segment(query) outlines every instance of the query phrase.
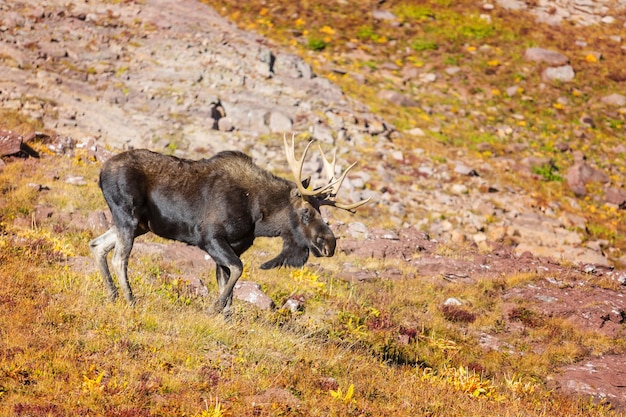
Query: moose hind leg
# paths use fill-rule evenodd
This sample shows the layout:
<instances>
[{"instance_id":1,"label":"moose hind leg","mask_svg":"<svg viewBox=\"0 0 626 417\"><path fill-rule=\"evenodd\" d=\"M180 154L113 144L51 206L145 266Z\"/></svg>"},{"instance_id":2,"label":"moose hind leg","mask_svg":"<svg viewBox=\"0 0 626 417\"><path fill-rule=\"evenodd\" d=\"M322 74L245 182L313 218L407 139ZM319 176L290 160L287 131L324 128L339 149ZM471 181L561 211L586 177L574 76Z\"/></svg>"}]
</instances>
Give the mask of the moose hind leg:
<instances>
[{"instance_id":1,"label":"moose hind leg","mask_svg":"<svg viewBox=\"0 0 626 417\"><path fill-rule=\"evenodd\" d=\"M128 260L133 246L134 234L126 230L118 230L112 262L114 268L118 279L119 285L126 299L129 303L134 304L134 297L129 282L127 273L128 267Z\"/></svg>"},{"instance_id":2,"label":"moose hind leg","mask_svg":"<svg viewBox=\"0 0 626 417\"><path fill-rule=\"evenodd\" d=\"M112 227L103 234L89 242L90 249L94 257L101 276L102 276L105 287L108 291L110 299L113 301L118 297L118 291L111 276L107 260L107 254L116 246L117 236L117 231L115 227Z\"/></svg>"}]
</instances>

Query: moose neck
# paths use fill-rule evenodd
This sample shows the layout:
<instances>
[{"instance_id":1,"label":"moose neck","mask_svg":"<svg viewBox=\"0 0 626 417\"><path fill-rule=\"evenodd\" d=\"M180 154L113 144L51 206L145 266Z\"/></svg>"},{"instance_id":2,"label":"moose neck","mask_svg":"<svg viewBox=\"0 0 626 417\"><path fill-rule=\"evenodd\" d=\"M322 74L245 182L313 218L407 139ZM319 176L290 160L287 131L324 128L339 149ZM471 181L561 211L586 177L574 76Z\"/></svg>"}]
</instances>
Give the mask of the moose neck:
<instances>
[{"instance_id":1,"label":"moose neck","mask_svg":"<svg viewBox=\"0 0 626 417\"><path fill-rule=\"evenodd\" d=\"M292 210L289 194L290 185L288 181L277 178L277 182L268 187L267 192L258 195L254 204L254 210L256 214L255 237L271 237L284 236L290 233L291 229L290 224L290 214Z\"/></svg>"},{"instance_id":2,"label":"moose neck","mask_svg":"<svg viewBox=\"0 0 626 417\"><path fill-rule=\"evenodd\" d=\"M308 259L310 251L307 244L302 241L302 237L295 229L294 223L298 221L296 210L293 205L293 201L288 188L287 192L282 192L274 196L268 196L266 203L274 208L267 212L268 216L264 216L256 223L255 236L274 237L281 237L283 242L281 252L275 257L261 265L261 269L268 269L287 266L300 267L304 265Z\"/></svg>"}]
</instances>

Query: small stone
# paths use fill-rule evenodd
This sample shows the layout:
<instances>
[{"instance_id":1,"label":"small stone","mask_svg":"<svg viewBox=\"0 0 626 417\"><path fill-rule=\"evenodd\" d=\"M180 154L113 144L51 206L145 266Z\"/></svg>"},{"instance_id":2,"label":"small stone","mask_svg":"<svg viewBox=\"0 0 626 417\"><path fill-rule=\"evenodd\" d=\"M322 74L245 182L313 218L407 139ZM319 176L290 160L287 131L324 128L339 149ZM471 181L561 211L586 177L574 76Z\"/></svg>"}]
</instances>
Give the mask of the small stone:
<instances>
[{"instance_id":1,"label":"small stone","mask_svg":"<svg viewBox=\"0 0 626 417\"><path fill-rule=\"evenodd\" d=\"M351 237L355 238L359 237L363 237L367 238L369 231L367 227L363 223L359 222L353 222L348 225L348 233L349 233Z\"/></svg>"},{"instance_id":2,"label":"small stone","mask_svg":"<svg viewBox=\"0 0 626 417\"><path fill-rule=\"evenodd\" d=\"M557 66L563 66L569 62L569 58L566 56L558 52L542 48L533 47L527 49L524 54L525 59L536 62L544 62L550 65Z\"/></svg>"},{"instance_id":3,"label":"small stone","mask_svg":"<svg viewBox=\"0 0 626 417\"><path fill-rule=\"evenodd\" d=\"M541 295L536 295L538 296L534 297L541 301L548 303L552 303L553 302L558 301L558 299L554 297Z\"/></svg>"},{"instance_id":4,"label":"small stone","mask_svg":"<svg viewBox=\"0 0 626 417\"><path fill-rule=\"evenodd\" d=\"M609 105L621 107L626 106L626 96L616 93L614 93L607 96L601 98L601 101L606 104Z\"/></svg>"},{"instance_id":5,"label":"small stone","mask_svg":"<svg viewBox=\"0 0 626 417\"><path fill-rule=\"evenodd\" d=\"M226 116L221 118L217 121L217 126L219 131L225 132L229 132L234 130L234 123L232 119L230 117Z\"/></svg>"},{"instance_id":6,"label":"small stone","mask_svg":"<svg viewBox=\"0 0 626 417\"><path fill-rule=\"evenodd\" d=\"M22 146L23 140L22 136L15 133L11 131L5 130L0 130L0 156L4 156L16 154L20 152Z\"/></svg>"},{"instance_id":7,"label":"small stone","mask_svg":"<svg viewBox=\"0 0 626 417\"><path fill-rule=\"evenodd\" d=\"M433 73L425 73L419 75L419 80L424 83L431 83L437 80L437 75Z\"/></svg>"},{"instance_id":8,"label":"small stone","mask_svg":"<svg viewBox=\"0 0 626 417\"><path fill-rule=\"evenodd\" d=\"M379 98L386 100L390 102L395 105L403 107L414 107L418 106L418 102L412 98L398 92L391 90L382 90L378 95Z\"/></svg>"},{"instance_id":9,"label":"small stone","mask_svg":"<svg viewBox=\"0 0 626 417\"><path fill-rule=\"evenodd\" d=\"M423 176L428 177L432 176L434 174L434 170L431 167L422 165L417 169L418 173Z\"/></svg>"},{"instance_id":10,"label":"small stone","mask_svg":"<svg viewBox=\"0 0 626 417\"><path fill-rule=\"evenodd\" d=\"M620 188L616 187L609 187L605 192L605 201L616 206L620 208L626 208L626 191Z\"/></svg>"},{"instance_id":11,"label":"small stone","mask_svg":"<svg viewBox=\"0 0 626 417\"><path fill-rule=\"evenodd\" d=\"M586 114L583 114L580 119L580 122L592 128L596 127L595 126L595 124L593 120L590 115Z\"/></svg>"},{"instance_id":12,"label":"small stone","mask_svg":"<svg viewBox=\"0 0 626 417\"><path fill-rule=\"evenodd\" d=\"M467 239L466 235L462 232L456 229L451 232L451 236L450 241L455 244L459 245L465 243Z\"/></svg>"},{"instance_id":13,"label":"small stone","mask_svg":"<svg viewBox=\"0 0 626 417\"><path fill-rule=\"evenodd\" d=\"M450 190L451 190L452 193L458 195L467 194L468 192L468 187L463 184L453 184Z\"/></svg>"},{"instance_id":14,"label":"small stone","mask_svg":"<svg viewBox=\"0 0 626 417\"><path fill-rule=\"evenodd\" d=\"M465 165L465 164L460 163L455 166L454 171L454 172L462 175L471 176L479 176L478 172L474 169Z\"/></svg>"},{"instance_id":15,"label":"small stone","mask_svg":"<svg viewBox=\"0 0 626 417\"><path fill-rule=\"evenodd\" d=\"M391 156L394 160L398 161L402 161L405 159L401 150L396 150L391 152Z\"/></svg>"},{"instance_id":16,"label":"small stone","mask_svg":"<svg viewBox=\"0 0 626 417\"><path fill-rule=\"evenodd\" d=\"M233 291L233 295L236 299L248 302L264 310L268 310L274 307L274 302L261 290L261 286L256 283L248 281L238 281L235 286Z\"/></svg>"},{"instance_id":17,"label":"small stone","mask_svg":"<svg viewBox=\"0 0 626 417\"><path fill-rule=\"evenodd\" d=\"M372 17L377 20L385 20L390 21L397 20L397 16L391 12L386 10L374 10L372 13Z\"/></svg>"},{"instance_id":18,"label":"small stone","mask_svg":"<svg viewBox=\"0 0 626 417\"><path fill-rule=\"evenodd\" d=\"M284 304L282 308L291 311L292 313L296 313L303 310L303 306L301 302L298 300L293 298L289 298Z\"/></svg>"},{"instance_id":19,"label":"small stone","mask_svg":"<svg viewBox=\"0 0 626 417\"><path fill-rule=\"evenodd\" d=\"M68 184L80 186L87 185L87 181L81 176L69 176L65 178L65 182Z\"/></svg>"},{"instance_id":20,"label":"small stone","mask_svg":"<svg viewBox=\"0 0 626 417\"><path fill-rule=\"evenodd\" d=\"M424 131L420 128L416 128L418 127L410 129L405 133L407 133L413 136L423 137L425 135Z\"/></svg>"},{"instance_id":21,"label":"small stone","mask_svg":"<svg viewBox=\"0 0 626 417\"><path fill-rule=\"evenodd\" d=\"M293 127L293 122L291 118L283 113L278 111L272 111L269 116L267 124L271 132L290 132Z\"/></svg>"},{"instance_id":22,"label":"small stone","mask_svg":"<svg viewBox=\"0 0 626 417\"><path fill-rule=\"evenodd\" d=\"M573 81L575 77L575 73L571 65L566 65L558 67L550 67L545 69L542 74L542 78L546 81L550 81L569 82Z\"/></svg>"},{"instance_id":23,"label":"small stone","mask_svg":"<svg viewBox=\"0 0 626 417\"><path fill-rule=\"evenodd\" d=\"M460 306L464 304L459 300L460 299L455 298L449 298L445 300L443 304L446 306Z\"/></svg>"},{"instance_id":24,"label":"small stone","mask_svg":"<svg viewBox=\"0 0 626 417\"><path fill-rule=\"evenodd\" d=\"M506 87L505 93L506 91L507 96L512 97L516 95L519 91L519 86L515 85L507 88Z\"/></svg>"},{"instance_id":25,"label":"small stone","mask_svg":"<svg viewBox=\"0 0 626 417\"><path fill-rule=\"evenodd\" d=\"M602 18L601 17L600 21L605 24L612 24L617 20L612 16L606 16Z\"/></svg>"},{"instance_id":26,"label":"small stone","mask_svg":"<svg viewBox=\"0 0 626 417\"><path fill-rule=\"evenodd\" d=\"M594 274L596 271L596 266L591 264L589 264L583 266L583 272L587 274Z\"/></svg>"}]
</instances>

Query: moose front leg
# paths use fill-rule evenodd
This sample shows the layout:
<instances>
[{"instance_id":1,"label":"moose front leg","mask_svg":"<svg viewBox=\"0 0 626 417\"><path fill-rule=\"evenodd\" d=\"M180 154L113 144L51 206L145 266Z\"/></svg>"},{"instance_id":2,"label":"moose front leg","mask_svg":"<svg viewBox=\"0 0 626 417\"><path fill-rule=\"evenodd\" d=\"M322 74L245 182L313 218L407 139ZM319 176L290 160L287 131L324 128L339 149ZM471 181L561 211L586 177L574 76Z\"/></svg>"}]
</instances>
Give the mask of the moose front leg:
<instances>
[{"instance_id":1,"label":"moose front leg","mask_svg":"<svg viewBox=\"0 0 626 417\"><path fill-rule=\"evenodd\" d=\"M233 290L236 283L241 276L243 271L243 264L229 243L223 239L213 239L204 250L213 258L216 263L216 277L219 290L218 298L213 307L214 313L223 313L227 315L232 303Z\"/></svg>"},{"instance_id":2,"label":"moose front leg","mask_svg":"<svg viewBox=\"0 0 626 417\"><path fill-rule=\"evenodd\" d=\"M230 271L228 268L221 265L216 265L216 277L218 288L218 298L223 292L227 285L230 275ZM218 300L215 304L214 309L218 314L221 310L226 306L218 307Z\"/></svg>"},{"instance_id":3,"label":"moose front leg","mask_svg":"<svg viewBox=\"0 0 626 417\"><path fill-rule=\"evenodd\" d=\"M238 262L227 267L219 265L218 264L216 273L218 278L218 285L220 293L214 305L213 309L215 313L223 313L224 315L228 315L232 302L234 288L243 271L243 264L238 259Z\"/></svg>"}]
</instances>

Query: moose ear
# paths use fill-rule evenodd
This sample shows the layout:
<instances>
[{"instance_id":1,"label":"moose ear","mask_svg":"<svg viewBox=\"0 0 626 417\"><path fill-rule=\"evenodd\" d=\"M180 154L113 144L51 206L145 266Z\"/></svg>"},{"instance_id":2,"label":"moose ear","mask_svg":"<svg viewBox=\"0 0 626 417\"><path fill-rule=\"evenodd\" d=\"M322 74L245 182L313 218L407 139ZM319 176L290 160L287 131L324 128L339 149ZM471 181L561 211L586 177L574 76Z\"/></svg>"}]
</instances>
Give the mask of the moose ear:
<instances>
[{"instance_id":1,"label":"moose ear","mask_svg":"<svg viewBox=\"0 0 626 417\"><path fill-rule=\"evenodd\" d=\"M301 197L303 196L302 193L299 188L296 188L291 190L291 196L292 198ZM302 185L305 188L303 189L307 189L310 183L311 179L311 177L309 177L301 181Z\"/></svg>"}]
</instances>

